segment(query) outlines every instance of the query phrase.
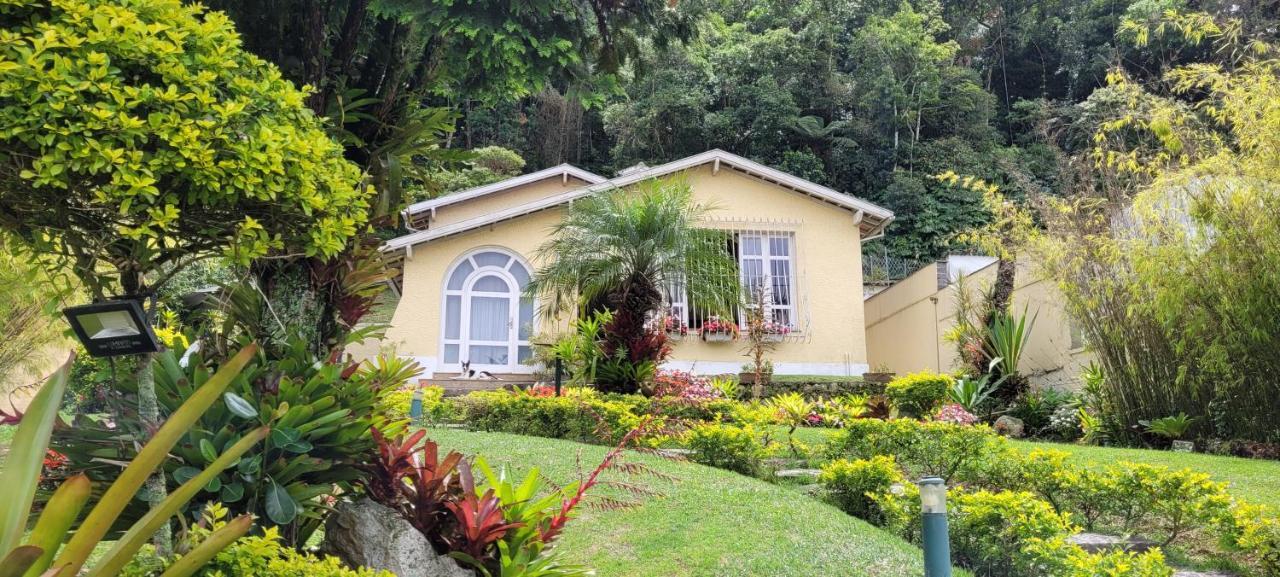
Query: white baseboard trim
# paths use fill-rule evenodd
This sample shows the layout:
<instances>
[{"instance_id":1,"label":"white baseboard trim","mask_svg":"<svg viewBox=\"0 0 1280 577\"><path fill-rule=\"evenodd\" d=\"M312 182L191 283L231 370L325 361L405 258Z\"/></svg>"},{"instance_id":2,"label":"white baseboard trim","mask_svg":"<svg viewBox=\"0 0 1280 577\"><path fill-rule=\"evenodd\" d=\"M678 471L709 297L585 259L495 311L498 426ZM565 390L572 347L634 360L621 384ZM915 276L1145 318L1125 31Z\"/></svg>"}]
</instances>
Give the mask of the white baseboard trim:
<instances>
[{"instance_id":1,"label":"white baseboard trim","mask_svg":"<svg viewBox=\"0 0 1280 577\"><path fill-rule=\"evenodd\" d=\"M774 374L783 375L859 376L869 371L870 367L865 363L854 363L832 362L828 363L812 362L774 362ZM663 363L662 368L680 370L702 375L731 374L740 373L743 363L737 362L713 361L672 359Z\"/></svg>"}]
</instances>

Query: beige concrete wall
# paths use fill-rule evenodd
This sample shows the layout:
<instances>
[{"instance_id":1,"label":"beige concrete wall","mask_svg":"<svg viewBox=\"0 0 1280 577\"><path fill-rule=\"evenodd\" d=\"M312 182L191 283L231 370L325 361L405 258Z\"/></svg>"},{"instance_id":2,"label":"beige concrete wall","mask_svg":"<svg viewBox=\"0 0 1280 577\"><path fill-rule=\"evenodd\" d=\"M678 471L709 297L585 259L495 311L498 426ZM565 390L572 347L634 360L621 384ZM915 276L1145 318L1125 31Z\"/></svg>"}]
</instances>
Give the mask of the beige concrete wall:
<instances>
[{"instance_id":1,"label":"beige concrete wall","mask_svg":"<svg viewBox=\"0 0 1280 577\"><path fill-rule=\"evenodd\" d=\"M937 290L938 274L936 266L929 266L866 300L868 353L872 368L903 374L922 370L951 371L959 366L954 344L944 339L955 323L956 293L960 286L974 295L980 295L990 287L995 278L995 266L991 265L965 277L963 281ZM1019 264L1012 308L1020 313L1025 309L1035 320L1019 369L1036 385L1076 389L1081 370L1093 356L1076 343L1072 343L1071 324L1061 304L1060 296L1052 283L1039 277L1033 266Z\"/></svg>"},{"instance_id":2,"label":"beige concrete wall","mask_svg":"<svg viewBox=\"0 0 1280 577\"><path fill-rule=\"evenodd\" d=\"M539 200L546 197L565 192L587 185L585 181L569 176L566 181L559 175L546 179L438 208L435 217L431 222L431 227L438 227L493 213L503 209Z\"/></svg>"},{"instance_id":3,"label":"beige concrete wall","mask_svg":"<svg viewBox=\"0 0 1280 577\"><path fill-rule=\"evenodd\" d=\"M708 220L707 226L768 231L789 231L795 234L799 324L805 329L803 333L779 344L771 357L779 373L859 374L867 369L866 333L863 322L861 240L853 213L725 168L714 175L710 165L690 170L685 174L698 202L717 207ZM417 358L422 365L433 368L440 353L442 298L444 278L454 262L480 247L498 246L521 255L537 269L536 249L545 242L548 231L563 216L563 209L553 209L414 247L412 258L404 262L404 291L386 339L400 354ZM736 372L747 359L742 352L745 342L709 343L690 337L676 345L671 365L704 373ZM553 332L555 328L545 322L539 332Z\"/></svg>"}]
</instances>

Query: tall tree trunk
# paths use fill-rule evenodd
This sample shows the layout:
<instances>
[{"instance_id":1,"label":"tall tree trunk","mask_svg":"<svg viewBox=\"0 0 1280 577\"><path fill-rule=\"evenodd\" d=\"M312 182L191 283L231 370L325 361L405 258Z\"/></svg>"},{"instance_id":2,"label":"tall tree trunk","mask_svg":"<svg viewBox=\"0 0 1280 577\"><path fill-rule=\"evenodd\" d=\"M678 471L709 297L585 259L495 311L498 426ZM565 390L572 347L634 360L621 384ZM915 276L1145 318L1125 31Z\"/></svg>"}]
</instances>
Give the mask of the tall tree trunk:
<instances>
[{"instance_id":1,"label":"tall tree trunk","mask_svg":"<svg viewBox=\"0 0 1280 577\"><path fill-rule=\"evenodd\" d=\"M990 314L1009 312L1012 296L1015 287L1016 261L1011 257L1009 258L1002 258L998 260L996 277L992 292L990 305ZM989 324L991 319L987 319Z\"/></svg>"},{"instance_id":2,"label":"tall tree trunk","mask_svg":"<svg viewBox=\"0 0 1280 577\"><path fill-rule=\"evenodd\" d=\"M148 441L162 423L155 387L154 374L154 354L147 353L133 357L133 373L137 387L138 412L142 427ZM146 499L153 508L166 498L167 494L164 470L161 466L147 481L145 487ZM141 296L145 290L145 280L137 270L129 265L119 269L122 288L128 296ZM153 543L159 555L168 556L172 551L172 534L170 525L166 523L153 535ZM144 322L152 323L155 310L154 301L148 307L144 302Z\"/></svg>"}]
</instances>

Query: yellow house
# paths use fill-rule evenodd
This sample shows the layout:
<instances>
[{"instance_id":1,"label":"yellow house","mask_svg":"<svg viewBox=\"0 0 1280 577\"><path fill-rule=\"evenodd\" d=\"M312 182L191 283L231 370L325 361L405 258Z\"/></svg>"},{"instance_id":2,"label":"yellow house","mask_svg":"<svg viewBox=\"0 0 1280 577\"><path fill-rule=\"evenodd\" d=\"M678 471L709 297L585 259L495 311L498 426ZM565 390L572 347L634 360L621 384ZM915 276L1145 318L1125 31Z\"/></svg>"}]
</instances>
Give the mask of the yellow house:
<instances>
[{"instance_id":1,"label":"yellow house","mask_svg":"<svg viewBox=\"0 0 1280 577\"><path fill-rule=\"evenodd\" d=\"M537 251L572 202L590 195L622 190L649 179L679 177L691 186L695 202L714 207L703 225L731 232L732 250L742 275L762 275L768 293L766 305L773 319L791 328L770 356L777 374L858 375L868 370L862 295L861 242L879 237L893 216L890 210L717 149L655 167L636 166L608 179L566 164L412 205L406 210L406 220L415 231L385 243L382 249L403 271L396 288L401 294L386 338L399 355L415 358L428 378L457 375L465 362L471 370L510 375L532 374L532 348L538 336L556 332L555 323L536 314L537 304L522 292L540 265ZM675 343L672 358L665 366L704 374L737 373L745 361L743 341L711 342L696 335L702 319L684 299L682 287L670 287L668 297L671 314L691 330Z\"/></svg>"},{"instance_id":2,"label":"yellow house","mask_svg":"<svg viewBox=\"0 0 1280 577\"><path fill-rule=\"evenodd\" d=\"M964 290L979 298L995 281L996 259L985 256L952 255L943 260L923 267L890 287L867 298L865 305L869 359L873 367L900 374L925 370L949 372L960 368L955 344L946 341L946 335L956 324L957 291ZM1041 277L1030 263L1019 261L1017 269L1011 309L1020 314L1024 311L1033 322L1018 369L1036 386L1070 389L1078 388L1081 371L1094 357L1087 349L1081 332L1074 326L1065 309L1059 292L1052 282Z\"/></svg>"}]
</instances>

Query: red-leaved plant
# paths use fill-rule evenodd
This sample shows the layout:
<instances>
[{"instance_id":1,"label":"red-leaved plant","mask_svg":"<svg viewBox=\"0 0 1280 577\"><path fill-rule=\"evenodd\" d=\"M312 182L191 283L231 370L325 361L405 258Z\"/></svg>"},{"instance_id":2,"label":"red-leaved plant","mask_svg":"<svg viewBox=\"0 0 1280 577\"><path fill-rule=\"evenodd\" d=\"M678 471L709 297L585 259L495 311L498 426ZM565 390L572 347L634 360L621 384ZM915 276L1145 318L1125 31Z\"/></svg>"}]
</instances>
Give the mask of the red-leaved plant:
<instances>
[{"instance_id":1,"label":"red-leaved plant","mask_svg":"<svg viewBox=\"0 0 1280 577\"><path fill-rule=\"evenodd\" d=\"M464 456L452 451L440 459L438 445L430 439L419 445L427 433L421 429L408 437L386 438L375 428L372 433L378 448L378 458L369 468L371 474L366 486L367 493L373 500L396 511L419 531L441 552L449 550L452 536L456 531L457 519L447 506L462 496L463 488L455 472Z\"/></svg>"}]
</instances>

